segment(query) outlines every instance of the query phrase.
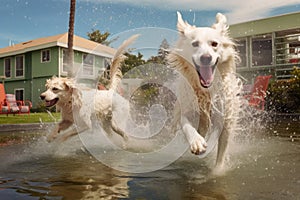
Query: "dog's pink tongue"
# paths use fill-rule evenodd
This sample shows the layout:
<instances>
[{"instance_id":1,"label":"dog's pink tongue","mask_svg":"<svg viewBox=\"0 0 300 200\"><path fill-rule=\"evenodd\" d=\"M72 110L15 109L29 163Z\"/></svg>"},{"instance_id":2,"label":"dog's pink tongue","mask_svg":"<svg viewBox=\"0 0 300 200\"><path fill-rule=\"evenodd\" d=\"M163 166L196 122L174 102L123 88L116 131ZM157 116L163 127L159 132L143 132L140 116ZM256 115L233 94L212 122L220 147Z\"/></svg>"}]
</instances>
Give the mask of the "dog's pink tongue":
<instances>
[{"instance_id":1,"label":"dog's pink tongue","mask_svg":"<svg viewBox=\"0 0 300 200\"><path fill-rule=\"evenodd\" d=\"M51 102L50 104L50 101L46 101L45 104L46 102L46 106L50 106Z\"/></svg>"},{"instance_id":2,"label":"dog's pink tongue","mask_svg":"<svg viewBox=\"0 0 300 200\"><path fill-rule=\"evenodd\" d=\"M48 106L46 107L51 106L51 101L46 101L46 106Z\"/></svg>"},{"instance_id":3,"label":"dog's pink tongue","mask_svg":"<svg viewBox=\"0 0 300 200\"><path fill-rule=\"evenodd\" d=\"M200 67L200 74L202 78L202 82L203 80L205 84L210 84L212 80L213 74L212 68L210 67Z\"/></svg>"},{"instance_id":4,"label":"dog's pink tongue","mask_svg":"<svg viewBox=\"0 0 300 200\"><path fill-rule=\"evenodd\" d=\"M46 101L46 107L49 107L54 105L56 101L55 98L54 100Z\"/></svg>"}]
</instances>

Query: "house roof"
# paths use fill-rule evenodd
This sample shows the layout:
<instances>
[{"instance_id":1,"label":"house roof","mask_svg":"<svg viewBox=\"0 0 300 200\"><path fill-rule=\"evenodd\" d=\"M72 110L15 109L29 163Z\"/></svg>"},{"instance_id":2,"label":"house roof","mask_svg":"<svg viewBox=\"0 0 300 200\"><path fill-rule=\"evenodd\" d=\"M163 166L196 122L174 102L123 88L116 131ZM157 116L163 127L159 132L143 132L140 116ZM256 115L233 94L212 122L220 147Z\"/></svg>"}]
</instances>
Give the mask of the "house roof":
<instances>
[{"instance_id":1,"label":"house roof","mask_svg":"<svg viewBox=\"0 0 300 200\"><path fill-rule=\"evenodd\" d=\"M31 51L38 50L55 46L59 46L62 47L67 48L68 37L68 33L64 33L58 35L41 38L36 39L20 43L0 49L0 58L24 53ZM113 56L116 51L116 50L110 47L103 45L100 44L87 39L74 35L73 45L73 49L78 51L95 54L96 55L107 57L113 57Z\"/></svg>"},{"instance_id":2,"label":"house roof","mask_svg":"<svg viewBox=\"0 0 300 200\"><path fill-rule=\"evenodd\" d=\"M251 21L234 24L230 25L229 30L230 28L230 36L234 38L250 36L263 34L281 31L291 30L294 29L299 29L297 30L299 33L300 23L300 12L293 12L295 13L290 13L282 15L274 16L267 18L260 19Z\"/></svg>"}]
</instances>

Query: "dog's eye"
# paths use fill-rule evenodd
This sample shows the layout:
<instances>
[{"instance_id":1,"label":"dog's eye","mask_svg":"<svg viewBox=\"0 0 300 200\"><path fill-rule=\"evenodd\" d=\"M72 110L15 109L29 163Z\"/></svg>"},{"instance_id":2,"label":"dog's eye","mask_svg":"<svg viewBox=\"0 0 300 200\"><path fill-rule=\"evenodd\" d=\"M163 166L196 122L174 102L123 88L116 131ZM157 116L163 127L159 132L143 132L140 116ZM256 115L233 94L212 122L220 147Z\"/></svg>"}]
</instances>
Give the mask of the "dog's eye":
<instances>
[{"instance_id":1,"label":"dog's eye","mask_svg":"<svg viewBox=\"0 0 300 200\"><path fill-rule=\"evenodd\" d=\"M192 41L192 46L195 47L199 47L199 41L194 41L193 43Z\"/></svg>"},{"instance_id":2,"label":"dog's eye","mask_svg":"<svg viewBox=\"0 0 300 200\"><path fill-rule=\"evenodd\" d=\"M58 91L59 89L55 87L51 89L53 90L51 91Z\"/></svg>"},{"instance_id":3,"label":"dog's eye","mask_svg":"<svg viewBox=\"0 0 300 200\"><path fill-rule=\"evenodd\" d=\"M212 41L211 44L212 47L217 47L218 46L218 42L214 41Z\"/></svg>"}]
</instances>

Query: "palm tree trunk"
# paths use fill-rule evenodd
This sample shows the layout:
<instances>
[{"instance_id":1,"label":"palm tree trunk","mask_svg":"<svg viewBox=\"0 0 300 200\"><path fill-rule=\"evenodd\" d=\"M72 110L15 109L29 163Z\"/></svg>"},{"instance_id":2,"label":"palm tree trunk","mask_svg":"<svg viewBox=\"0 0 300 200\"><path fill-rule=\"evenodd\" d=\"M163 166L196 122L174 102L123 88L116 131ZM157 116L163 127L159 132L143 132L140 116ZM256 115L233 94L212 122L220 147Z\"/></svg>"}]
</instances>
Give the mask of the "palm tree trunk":
<instances>
[{"instance_id":1,"label":"palm tree trunk","mask_svg":"<svg viewBox=\"0 0 300 200\"><path fill-rule=\"evenodd\" d=\"M69 21L68 38L68 75L69 77L73 77L75 76L75 72L73 64L74 60L73 43L74 32L74 28L75 14L76 0L70 0L70 10Z\"/></svg>"}]
</instances>

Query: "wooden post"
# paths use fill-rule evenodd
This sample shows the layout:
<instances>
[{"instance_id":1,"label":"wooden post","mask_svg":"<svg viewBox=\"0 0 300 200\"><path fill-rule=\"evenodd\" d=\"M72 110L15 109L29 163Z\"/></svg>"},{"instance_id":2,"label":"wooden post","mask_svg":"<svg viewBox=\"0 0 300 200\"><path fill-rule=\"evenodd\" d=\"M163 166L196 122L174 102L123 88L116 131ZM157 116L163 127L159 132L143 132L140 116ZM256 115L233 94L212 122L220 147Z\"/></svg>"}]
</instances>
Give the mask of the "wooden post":
<instances>
[{"instance_id":1,"label":"wooden post","mask_svg":"<svg viewBox=\"0 0 300 200\"><path fill-rule=\"evenodd\" d=\"M70 0L70 10L69 21L68 38L68 75L69 77L73 77L75 76L75 72L73 64L74 62L73 42L74 34L74 28L75 14L76 0Z\"/></svg>"}]
</instances>

